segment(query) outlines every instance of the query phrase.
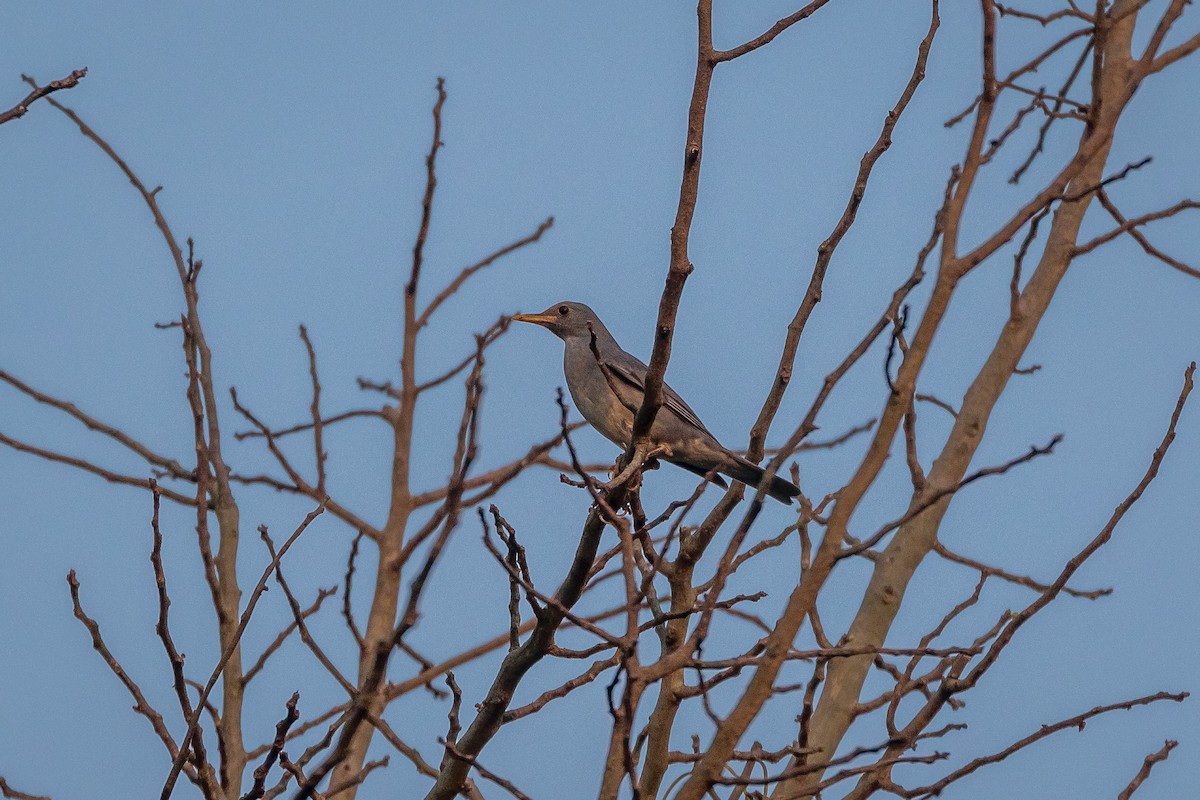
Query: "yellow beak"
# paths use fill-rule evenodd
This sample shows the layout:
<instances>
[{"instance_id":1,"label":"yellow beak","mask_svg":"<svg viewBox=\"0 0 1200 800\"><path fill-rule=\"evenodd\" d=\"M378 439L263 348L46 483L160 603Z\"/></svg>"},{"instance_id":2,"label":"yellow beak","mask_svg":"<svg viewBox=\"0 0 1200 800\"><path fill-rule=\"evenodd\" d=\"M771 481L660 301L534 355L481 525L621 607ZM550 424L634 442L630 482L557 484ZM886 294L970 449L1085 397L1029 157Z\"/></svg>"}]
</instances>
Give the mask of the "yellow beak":
<instances>
[{"instance_id":1,"label":"yellow beak","mask_svg":"<svg viewBox=\"0 0 1200 800\"><path fill-rule=\"evenodd\" d=\"M517 314L512 317L513 320L547 326L552 324L556 321L557 317L551 314Z\"/></svg>"}]
</instances>

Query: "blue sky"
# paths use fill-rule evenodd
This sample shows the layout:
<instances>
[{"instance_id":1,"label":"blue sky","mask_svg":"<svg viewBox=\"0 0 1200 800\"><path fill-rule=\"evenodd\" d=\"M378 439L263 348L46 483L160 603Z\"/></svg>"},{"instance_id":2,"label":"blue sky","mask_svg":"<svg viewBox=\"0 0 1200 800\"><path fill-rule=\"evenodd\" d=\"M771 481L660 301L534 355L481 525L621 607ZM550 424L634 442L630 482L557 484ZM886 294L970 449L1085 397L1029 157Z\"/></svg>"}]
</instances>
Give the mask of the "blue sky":
<instances>
[{"instance_id":1,"label":"blue sky","mask_svg":"<svg viewBox=\"0 0 1200 800\"><path fill-rule=\"evenodd\" d=\"M22 71L47 82L87 65L87 79L59 98L79 111L154 186L178 234L194 237L205 263L202 305L219 381L277 425L306 418L308 376L296 325L308 324L321 364L327 410L376 405L354 382L396 374L401 293L417 219L436 77L447 79L439 190L427 253L426 298L466 264L556 217L544 240L490 268L441 310L421 344L419 374L431 376L469 351L472 336L503 313L538 310L563 298L592 304L625 347L645 359L666 266L694 57L694 8L685 3L169 4L123 2L58 7L25 1L0 11L0 107L23 96ZM819 244L841 212L859 160L908 77L929 10L921 1L831 4L760 52L720 68L714 83L692 257L668 379L727 445L744 444ZM0 451L0 642L0 770L16 787L61 799L94 797L100 783L133 798L159 791L165 754L71 616L64 574L77 569L86 608L164 713L172 707L167 663L155 643L148 497L6 449ZM1200 355L1200 285L1121 241L1074 264L1026 357L1044 369L1013 381L994 414L976 466L1000 462L1064 432L1057 455L967 490L950 509L941 536L954 549L1047 579L1092 536L1140 476L1161 436L1188 362ZM1 130L0 367L183 459L191 448L177 333L152 328L180 313L177 278L143 204L110 162L53 109L43 103ZM1188 408L1159 480L1076 582L1117 589L1098 603L1063 598L1025 629L1002 663L968 699L970 730L940 744L962 758L993 751L1057 718L1159 689L1196 690L1200 415ZM961 156L966 130L941 125L975 96L979 63L975 4L946 4L928 75L875 174L857 225L836 254L772 440L789 433L825 376L883 307L926 237L950 165ZM1138 796L1172 798L1200 780L1200 722L1192 701L1103 718L962 783L955 796L980 798L1114 795L1165 737L1183 742ZM1112 190L1128 213L1145 213L1197 193L1200 62L1193 59L1146 83L1121 126L1110 168L1153 154L1155 161ZM605 696L597 685L500 734L482 758L539 799L594 785L603 725ZM543 331L521 328L501 339L489 356L481 463L501 464L556 428L561 344ZM417 642L437 656L495 635L506 623L504 578L467 525L439 569ZM957 402L1004 320L1011 261L1000 256L964 284L922 376L921 390ZM548 471L528 473L499 502L529 548L535 574L549 584L568 561L587 503ZM328 435L332 492L375 523L386 513L388 437L380 424L357 420ZM177 636L197 677L211 668L213 637L187 511L164 512ZM0 386L0 432L141 475L145 466L71 422ZM248 740L265 739L294 687L306 715L337 701L337 691L298 646L263 675L248 708ZM909 645L974 585L971 572L932 562L920 568L890 642ZM321 519L284 564L302 599L340 581L350 535L335 519ZM830 435L877 415L885 397L877 348L835 394L819 423ZM418 486L444 481L460 385L421 408ZM253 527L289 532L309 507L265 492L243 491L244 576L264 565ZM792 5L717 3L717 46L729 46L759 33ZM415 694L392 707L393 721L434 761L445 708ZM906 501L903 459L894 459L854 521L860 533L901 514ZM1030 191L1007 185L1000 163L972 201L967 243ZM801 458L805 491L819 497L845 481L862 448ZM831 632L845 629L868 573L862 564L841 568L821 611ZM747 573L744 584L769 590L765 613L779 607L795 564L790 552ZM1152 229L1154 242L1185 260L1200 250L1195 222L1181 217ZM427 783L395 760L363 796L415 796ZM1001 27L1001 66L1013 66L1045 35L1035 23ZM288 618L282 596L269 594L247 637L261 647ZM964 637L1031 595L995 586ZM921 408L921 455L929 464L949 426L936 408ZM689 486L690 476L667 467L649 477L648 496L661 502ZM796 709L779 706L752 733L766 741L786 741ZM545 663L531 674L518 701L562 680L573 665ZM459 672L469 705L484 694L494 660ZM231 457L248 471L271 467L258 445L235 443ZM330 608L318 628L348 664L345 635ZM590 431L578 438L589 459L610 460L615 449ZM680 733L709 732L702 713L681 719ZM771 508L761 531L787 524L787 512ZM1072 137L1060 131L1046 158L1061 157ZM224 407L226 431L244 428Z\"/></svg>"}]
</instances>

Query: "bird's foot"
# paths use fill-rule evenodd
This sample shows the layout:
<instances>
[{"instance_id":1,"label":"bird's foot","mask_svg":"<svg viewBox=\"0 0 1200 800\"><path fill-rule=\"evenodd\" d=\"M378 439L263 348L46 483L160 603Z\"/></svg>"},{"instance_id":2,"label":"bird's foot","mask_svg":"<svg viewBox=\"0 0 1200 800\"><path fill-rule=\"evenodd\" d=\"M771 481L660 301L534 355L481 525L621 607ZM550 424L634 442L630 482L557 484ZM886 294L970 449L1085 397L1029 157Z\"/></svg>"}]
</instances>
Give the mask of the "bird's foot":
<instances>
[{"instance_id":1,"label":"bird's foot","mask_svg":"<svg viewBox=\"0 0 1200 800\"><path fill-rule=\"evenodd\" d=\"M602 488L606 491L610 491L617 486L623 483L629 482L628 487L634 490L640 486L640 474L647 469L657 469L659 465L657 456L670 452L665 446L657 445L650 450L642 459L633 458L629 464L622 463L623 459L619 460L617 465L620 469Z\"/></svg>"}]
</instances>

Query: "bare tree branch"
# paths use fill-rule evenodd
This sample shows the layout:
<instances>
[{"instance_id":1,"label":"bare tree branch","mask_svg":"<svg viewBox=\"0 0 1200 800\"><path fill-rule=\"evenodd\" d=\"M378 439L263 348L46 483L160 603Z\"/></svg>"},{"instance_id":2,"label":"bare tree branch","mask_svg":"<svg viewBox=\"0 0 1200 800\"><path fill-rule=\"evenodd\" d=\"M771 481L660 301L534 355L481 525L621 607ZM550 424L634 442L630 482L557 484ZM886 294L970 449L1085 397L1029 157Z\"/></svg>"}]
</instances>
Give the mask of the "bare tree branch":
<instances>
[{"instance_id":1,"label":"bare tree branch","mask_svg":"<svg viewBox=\"0 0 1200 800\"><path fill-rule=\"evenodd\" d=\"M38 100L54 92L75 87L87 73L86 67L74 71L65 78L51 82L44 86L37 86L22 100L10 109L0 112L0 125L24 116L32 104ZM32 79L22 74L23 79L28 83L32 83Z\"/></svg>"}]
</instances>

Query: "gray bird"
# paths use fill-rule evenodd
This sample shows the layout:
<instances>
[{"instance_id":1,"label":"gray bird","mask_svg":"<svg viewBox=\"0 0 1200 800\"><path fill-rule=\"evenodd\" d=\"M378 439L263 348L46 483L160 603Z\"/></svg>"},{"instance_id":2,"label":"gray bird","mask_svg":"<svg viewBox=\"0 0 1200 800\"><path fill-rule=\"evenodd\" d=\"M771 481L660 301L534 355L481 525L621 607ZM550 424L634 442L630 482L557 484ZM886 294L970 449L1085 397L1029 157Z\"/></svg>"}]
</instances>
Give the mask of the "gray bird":
<instances>
[{"instance_id":1,"label":"gray bird","mask_svg":"<svg viewBox=\"0 0 1200 800\"><path fill-rule=\"evenodd\" d=\"M624 449L630 442L635 414L643 402L645 376L648 369L644 363L622 349L592 309L581 303L562 301L540 314L516 314L512 319L544 326L565 342L564 370L567 385L576 407L586 420L606 438ZM720 473L755 489L763 478L763 469L721 445L677 393L664 383L661 404L651 430L651 441L663 449L660 458L704 477L722 487L728 485L716 473ZM788 505L800 490L789 481L775 475L769 486L769 496Z\"/></svg>"}]
</instances>

